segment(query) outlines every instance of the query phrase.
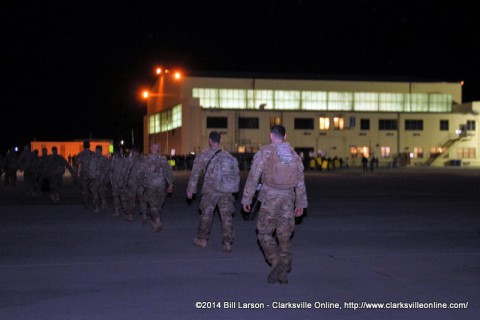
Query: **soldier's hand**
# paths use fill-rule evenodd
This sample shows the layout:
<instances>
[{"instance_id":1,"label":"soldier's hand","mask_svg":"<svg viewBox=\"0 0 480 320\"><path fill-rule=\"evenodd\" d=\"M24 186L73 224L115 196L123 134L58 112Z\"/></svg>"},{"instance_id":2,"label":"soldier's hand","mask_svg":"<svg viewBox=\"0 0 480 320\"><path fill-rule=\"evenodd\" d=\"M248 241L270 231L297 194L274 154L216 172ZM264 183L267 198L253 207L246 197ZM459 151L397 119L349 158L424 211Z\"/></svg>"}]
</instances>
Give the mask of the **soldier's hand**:
<instances>
[{"instance_id":1,"label":"soldier's hand","mask_svg":"<svg viewBox=\"0 0 480 320\"><path fill-rule=\"evenodd\" d=\"M192 199L193 197L193 196L192 192L187 192L186 194L188 199Z\"/></svg>"},{"instance_id":2,"label":"soldier's hand","mask_svg":"<svg viewBox=\"0 0 480 320\"><path fill-rule=\"evenodd\" d=\"M302 208L295 208L294 214L295 212L295 217L299 217L303 215L303 213L304 209Z\"/></svg>"},{"instance_id":3,"label":"soldier's hand","mask_svg":"<svg viewBox=\"0 0 480 320\"><path fill-rule=\"evenodd\" d=\"M251 205L249 204L247 205L243 205L243 210L246 212L250 212L251 210Z\"/></svg>"},{"instance_id":4,"label":"soldier's hand","mask_svg":"<svg viewBox=\"0 0 480 320\"><path fill-rule=\"evenodd\" d=\"M167 189L167 193L172 193L173 191L173 185L169 185Z\"/></svg>"}]
</instances>

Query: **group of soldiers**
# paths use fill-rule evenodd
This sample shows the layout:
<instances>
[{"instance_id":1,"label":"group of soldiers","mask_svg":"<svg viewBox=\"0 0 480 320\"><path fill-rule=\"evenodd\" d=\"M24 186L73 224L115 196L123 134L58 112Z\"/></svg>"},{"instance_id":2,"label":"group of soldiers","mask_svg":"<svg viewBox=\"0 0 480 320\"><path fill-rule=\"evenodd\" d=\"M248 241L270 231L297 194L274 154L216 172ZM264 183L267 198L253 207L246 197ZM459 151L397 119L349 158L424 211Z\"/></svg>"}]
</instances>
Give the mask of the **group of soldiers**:
<instances>
[{"instance_id":1,"label":"group of soldiers","mask_svg":"<svg viewBox=\"0 0 480 320\"><path fill-rule=\"evenodd\" d=\"M265 258L272 268L267 279L267 283L288 284L288 274L292 268L291 238L294 231L296 217L300 217L308 205L304 177L304 167L301 159L286 140L286 129L280 125L276 125L271 128L270 137L271 144L264 146L255 154L247 180L244 187L241 201L244 212L251 212L255 196L261 204L258 214L257 223L257 237ZM187 189L187 198L192 199L197 190L197 184L203 171L204 179L200 204L201 215L197 234L193 240L193 244L201 248L206 248L210 232L212 218L216 208L218 208L222 225L222 233L223 251L231 252L234 239L233 225L234 198L230 192L222 192L215 185L216 181L215 176L208 173L214 170L208 167L212 159L219 152L221 137L219 133L212 131L209 136L209 148L203 151L195 158Z\"/></svg>"},{"instance_id":2,"label":"group of soldiers","mask_svg":"<svg viewBox=\"0 0 480 320\"><path fill-rule=\"evenodd\" d=\"M5 176L4 181L5 185L5 189L16 189L17 171L23 172L24 184L25 182L27 196L38 196L43 192L48 190L51 198L53 202L60 202L60 189L62 185L63 176L68 169L72 174L72 168L62 156L58 154L57 147L53 146L49 156L47 149L43 147L41 156L36 149L32 152L29 145L25 145L23 150L18 156L13 148L9 149L4 159L1 159L1 171Z\"/></svg>"},{"instance_id":3,"label":"group of soldiers","mask_svg":"<svg viewBox=\"0 0 480 320\"><path fill-rule=\"evenodd\" d=\"M159 144L152 144L149 155L145 157L141 155L138 149L134 148L127 154L122 150L115 153L110 160L102 154L102 146L96 146L95 151L90 151L90 142L84 141L84 150L77 155L73 170L73 175L82 190L83 204L85 209L92 207L95 213L105 209L107 205L107 193L110 186L113 199L114 216L124 215L125 220L132 222L137 202L142 220L145 225L150 217L153 230L158 233L162 228L161 209L165 199L165 193L173 192L173 184L174 180L172 167L168 163L165 157L161 156Z\"/></svg>"},{"instance_id":4,"label":"group of soldiers","mask_svg":"<svg viewBox=\"0 0 480 320\"><path fill-rule=\"evenodd\" d=\"M89 141L84 141L84 149L76 156L73 169L64 158L58 155L55 146L52 150L52 155L47 155L44 149L40 158L26 146L24 150L17 159L17 168L23 171L28 194L34 194L41 191L41 184L46 178L51 190L52 201L58 202L60 198L58 193L65 170L69 170L75 182L81 188L84 208L98 212L107 208L107 191L111 190L114 210L113 216L122 216L131 223L138 204L142 224L146 224L149 218L154 232L159 232L163 227L161 210L167 194L173 192L174 180L173 170L166 158L160 155L160 144L152 144L148 155L144 156L135 148L126 153L122 150L115 152L111 158L102 155L102 146L96 146L95 151L91 151ZM270 134L271 144L264 146L255 154L248 177L243 190L242 208L245 213L250 212L254 206L254 197L261 203L257 220L257 237L266 260L272 267L267 279L268 283L288 283L288 274L291 270L291 239L295 225L295 218L301 216L308 205L304 180L304 167L301 159L285 140L286 136L285 128L280 125L272 126ZM201 214L197 233L193 240L193 244L203 249L207 247L213 216L217 208L221 217L223 251L231 253L234 240L233 219L235 208L232 190L239 190L238 161L227 152L221 149L221 135L214 131L209 134L209 147L195 157L186 192L187 199L193 199L200 179L203 179L199 209ZM218 172L223 172L223 165L228 160L218 163L219 159L228 159L231 163L233 157L235 170L234 189L228 190L220 186ZM222 166L222 170L215 170Z\"/></svg>"}]
</instances>

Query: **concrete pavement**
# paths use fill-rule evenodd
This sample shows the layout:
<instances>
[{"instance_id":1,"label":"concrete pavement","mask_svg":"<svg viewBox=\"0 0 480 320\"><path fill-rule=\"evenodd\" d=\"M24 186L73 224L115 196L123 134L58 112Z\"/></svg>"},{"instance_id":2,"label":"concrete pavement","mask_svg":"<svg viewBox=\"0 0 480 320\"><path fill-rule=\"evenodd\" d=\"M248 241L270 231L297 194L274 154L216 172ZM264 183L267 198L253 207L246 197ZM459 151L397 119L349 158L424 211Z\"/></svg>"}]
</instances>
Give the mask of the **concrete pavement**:
<instances>
[{"instance_id":1,"label":"concrete pavement","mask_svg":"<svg viewBox=\"0 0 480 320\"><path fill-rule=\"evenodd\" d=\"M133 224L111 216L112 209L99 214L83 210L79 191L67 176L61 203L54 205L45 197L32 199L24 196L21 181L16 191L0 191L0 319L253 319L446 319L477 319L480 312L480 170L459 168L400 168L366 173L355 169L332 172L306 172L309 207L304 218L298 220L293 241L293 268L288 285L268 284L266 279L270 269L264 260L255 238L255 223L241 219L239 199L234 220L236 236L232 254L221 252L220 223L216 215L207 249L200 249L191 244L198 224L198 201L187 204L184 197L189 171L175 172L176 188L174 195L168 198L163 211L164 229L161 233L153 233L149 225L141 225L138 214Z\"/></svg>"}]
</instances>

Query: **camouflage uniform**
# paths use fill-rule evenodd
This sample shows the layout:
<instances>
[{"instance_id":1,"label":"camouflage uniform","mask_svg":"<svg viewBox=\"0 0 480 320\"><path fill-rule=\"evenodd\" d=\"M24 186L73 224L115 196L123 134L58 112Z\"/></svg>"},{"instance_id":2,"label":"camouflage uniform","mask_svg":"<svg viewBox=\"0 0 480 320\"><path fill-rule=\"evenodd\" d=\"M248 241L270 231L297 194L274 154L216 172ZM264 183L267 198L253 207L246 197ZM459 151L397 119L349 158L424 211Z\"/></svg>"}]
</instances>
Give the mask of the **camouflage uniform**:
<instances>
[{"instance_id":1,"label":"camouflage uniform","mask_svg":"<svg viewBox=\"0 0 480 320\"><path fill-rule=\"evenodd\" d=\"M121 169L122 165L126 160L121 153L115 152L113 156L110 161L110 178L112 197L113 202L114 212L113 216L120 216L120 210L122 209L120 197L120 190L123 186L123 176L121 173Z\"/></svg>"},{"instance_id":2,"label":"camouflage uniform","mask_svg":"<svg viewBox=\"0 0 480 320\"><path fill-rule=\"evenodd\" d=\"M146 190L146 197L152 222L153 229L157 232L161 230L162 224L161 209L164 203L167 183L170 189L173 187L173 170L166 158L157 154L150 154L145 159L143 163L144 173L144 183Z\"/></svg>"},{"instance_id":3,"label":"camouflage uniform","mask_svg":"<svg viewBox=\"0 0 480 320\"><path fill-rule=\"evenodd\" d=\"M216 190L210 177L207 172L205 175L201 192L200 206L201 214L197 235L193 242L201 247L205 247L211 230L211 225L216 206L218 207L222 225L222 241L226 247L224 247L224 251L231 251L230 247L234 240L233 221L233 215L235 210L234 205L235 196L231 193L221 192ZM195 158L187 188L187 193L197 193L197 186L200 176L205 170L209 161L212 157L220 148L211 147L204 150ZM196 239L200 240L201 245L195 243ZM209 167L206 171L210 171Z\"/></svg>"},{"instance_id":4,"label":"camouflage uniform","mask_svg":"<svg viewBox=\"0 0 480 320\"><path fill-rule=\"evenodd\" d=\"M33 195L34 191L35 181L33 170L33 154L30 149L30 145L25 145L24 150L20 155L18 161L19 159L19 170L23 171L24 177L24 183L26 187L26 192L27 196Z\"/></svg>"},{"instance_id":5,"label":"camouflage uniform","mask_svg":"<svg viewBox=\"0 0 480 320\"><path fill-rule=\"evenodd\" d=\"M133 150L130 157L132 162L132 169L128 181L127 185L127 189L132 194L130 199L133 209L135 206L135 202L137 199L139 206L139 212L142 218L141 221L142 225L147 223L147 218L148 206L146 196L144 158L137 150Z\"/></svg>"},{"instance_id":6,"label":"camouflage uniform","mask_svg":"<svg viewBox=\"0 0 480 320\"><path fill-rule=\"evenodd\" d=\"M94 153L89 149L85 149L79 153L75 158L74 165L74 174L73 172L74 177L78 182L80 186L83 198L84 208L88 208L89 200L91 196L91 192L89 190L88 186L89 184L88 165L90 158L92 158Z\"/></svg>"},{"instance_id":7,"label":"camouflage uniform","mask_svg":"<svg viewBox=\"0 0 480 320\"><path fill-rule=\"evenodd\" d=\"M36 180L37 182L38 188L40 192L49 191L49 184L48 169L49 157L47 154L47 150L46 148L42 148L42 155L39 157L38 162L38 172Z\"/></svg>"},{"instance_id":8,"label":"camouflage uniform","mask_svg":"<svg viewBox=\"0 0 480 320\"><path fill-rule=\"evenodd\" d=\"M59 155L58 155L56 150L54 150L52 155L48 158L48 173L50 185L51 193L51 197L52 201L57 202L60 200L59 193L63 180L65 172L66 167L73 176L73 169L68 163L66 159Z\"/></svg>"},{"instance_id":9,"label":"camouflage uniform","mask_svg":"<svg viewBox=\"0 0 480 320\"><path fill-rule=\"evenodd\" d=\"M292 258L291 247L291 238L295 225L294 208L305 208L308 206L303 172L304 168L300 157L297 154L293 160L297 163L298 175L298 183L294 188L283 190L273 189L264 183L258 197L261 204L257 222L258 239L263 250L266 259L274 268L279 264L283 265L288 273L291 269L291 262ZM276 152L277 149L291 154L291 146L286 142L275 144L273 143L263 147L255 154L252 166L244 188L242 202L243 205L250 205L256 190L257 185L263 175L267 174L266 165L272 152ZM276 238L272 235L276 232ZM278 172L275 174L282 174Z\"/></svg>"},{"instance_id":10,"label":"camouflage uniform","mask_svg":"<svg viewBox=\"0 0 480 320\"><path fill-rule=\"evenodd\" d=\"M88 188L92 195L92 202L94 207L94 211L98 213L100 202L101 202L102 209L106 209L107 199L107 185L109 176L108 176L110 169L110 164L109 159L101 154L101 150L96 150L92 157L88 160Z\"/></svg>"},{"instance_id":11,"label":"camouflage uniform","mask_svg":"<svg viewBox=\"0 0 480 320\"><path fill-rule=\"evenodd\" d=\"M4 160L5 180L5 187L8 188L15 189L16 187L17 173L19 166L18 160L18 156L14 150L13 148L10 148L7 153Z\"/></svg>"}]
</instances>

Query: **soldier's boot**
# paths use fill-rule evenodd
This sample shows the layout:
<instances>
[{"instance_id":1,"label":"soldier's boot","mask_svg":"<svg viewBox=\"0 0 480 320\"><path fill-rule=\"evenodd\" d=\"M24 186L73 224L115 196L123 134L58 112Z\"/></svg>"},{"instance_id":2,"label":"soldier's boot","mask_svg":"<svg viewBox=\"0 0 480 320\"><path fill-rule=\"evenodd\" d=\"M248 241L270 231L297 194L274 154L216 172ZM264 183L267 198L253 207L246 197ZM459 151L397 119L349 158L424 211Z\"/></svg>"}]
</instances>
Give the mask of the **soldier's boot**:
<instances>
[{"instance_id":1,"label":"soldier's boot","mask_svg":"<svg viewBox=\"0 0 480 320\"><path fill-rule=\"evenodd\" d=\"M98 213L100 210L98 204L96 204L95 203L93 212Z\"/></svg>"},{"instance_id":2,"label":"soldier's boot","mask_svg":"<svg viewBox=\"0 0 480 320\"><path fill-rule=\"evenodd\" d=\"M271 284L273 284L280 281L282 279L284 282L287 274L285 266L281 263L277 263L272 269L269 275L268 276L267 282ZM288 278L286 281L287 281L288 284Z\"/></svg>"},{"instance_id":3,"label":"soldier's boot","mask_svg":"<svg viewBox=\"0 0 480 320\"><path fill-rule=\"evenodd\" d=\"M207 247L207 240L205 239L201 239L197 237L194 237L193 242L193 244L199 247L204 249L205 248Z\"/></svg>"},{"instance_id":4,"label":"soldier's boot","mask_svg":"<svg viewBox=\"0 0 480 320\"><path fill-rule=\"evenodd\" d=\"M223 251L226 252L232 252L232 244L229 242L224 242L223 245Z\"/></svg>"},{"instance_id":5,"label":"soldier's boot","mask_svg":"<svg viewBox=\"0 0 480 320\"><path fill-rule=\"evenodd\" d=\"M285 269L280 274L278 278L278 282L281 284L288 284L288 276L287 271L285 266Z\"/></svg>"},{"instance_id":6,"label":"soldier's boot","mask_svg":"<svg viewBox=\"0 0 480 320\"><path fill-rule=\"evenodd\" d=\"M160 217L156 217L154 221L153 219L151 223L152 225L152 227L154 232L158 232L162 230L163 227L161 222Z\"/></svg>"},{"instance_id":7,"label":"soldier's boot","mask_svg":"<svg viewBox=\"0 0 480 320\"><path fill-rule=\"evenodd\" d=\"M114 213L112 215L113 217L117 217L120 216L119 209L120 208L115 208Z\"/></svg>"},{"instance_id":8,"label":"soldier's boot","mask_svg":"<svg viewBox=\"0 0 480 320\"><path fill-rule=\"evenodd\" d=\"M143 215L142 213L141 224L147 224L147 215L145 212Z\"/></svg>"},{"instance_id":9,"label":"soldier's boot","mask_svg":"<svg viewBox=\"0 0 480 320\"><path fill-rule=\"evenodd\" d=\"M105 211L107 206L107 201L106 200L102 200L102 206L101 207L102 211Z\"/></svg>"}]
</instances>

